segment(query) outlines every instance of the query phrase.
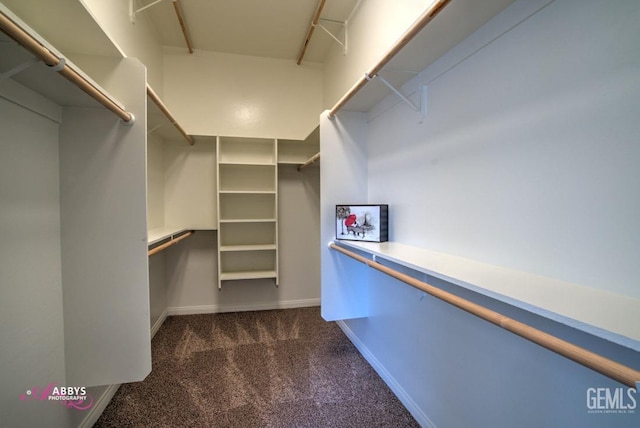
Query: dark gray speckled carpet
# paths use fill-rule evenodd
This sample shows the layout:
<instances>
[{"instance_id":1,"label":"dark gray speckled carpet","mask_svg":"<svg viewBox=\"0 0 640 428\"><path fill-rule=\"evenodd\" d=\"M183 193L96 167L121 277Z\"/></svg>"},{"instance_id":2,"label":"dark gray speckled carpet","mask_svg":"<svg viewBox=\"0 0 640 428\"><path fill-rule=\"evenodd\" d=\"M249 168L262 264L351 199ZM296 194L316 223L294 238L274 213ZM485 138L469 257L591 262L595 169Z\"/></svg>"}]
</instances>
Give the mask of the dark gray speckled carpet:
<instances>
[{"instance_id":1,"label":"dark gray speckled carpet","mask_svg":"<svg viewBox=\"0 0 640 428\"><path fill-rule=\"evenodd\" d=\"M394 427L418 427L417 423L351 343L336 324L324 322L317 307L269 311L179 316L168 317L152 342L153 371L143 382L122 385L94 427L314 427Z\"/></svg>"}]
</instances>

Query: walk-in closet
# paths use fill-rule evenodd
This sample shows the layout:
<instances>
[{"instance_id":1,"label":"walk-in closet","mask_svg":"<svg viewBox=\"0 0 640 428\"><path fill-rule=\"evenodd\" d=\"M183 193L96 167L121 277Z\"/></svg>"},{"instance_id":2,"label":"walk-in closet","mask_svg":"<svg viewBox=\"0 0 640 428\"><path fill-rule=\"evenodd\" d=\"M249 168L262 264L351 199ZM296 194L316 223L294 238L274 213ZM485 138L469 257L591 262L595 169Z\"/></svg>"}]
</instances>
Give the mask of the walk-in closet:
<instances>
[{"instance_id":1,"label":"walk-in closet","mask_svg":"<svg viewBox=\"0 0 640 428\"><path fill-rule=\"evenodd\" d=\"M542 427L632 428L640 425L640 271L639 123L640 111L640 2L633 0L270 0L0 0L0 428L133 426Z\"/></svg>"}]
</instances>

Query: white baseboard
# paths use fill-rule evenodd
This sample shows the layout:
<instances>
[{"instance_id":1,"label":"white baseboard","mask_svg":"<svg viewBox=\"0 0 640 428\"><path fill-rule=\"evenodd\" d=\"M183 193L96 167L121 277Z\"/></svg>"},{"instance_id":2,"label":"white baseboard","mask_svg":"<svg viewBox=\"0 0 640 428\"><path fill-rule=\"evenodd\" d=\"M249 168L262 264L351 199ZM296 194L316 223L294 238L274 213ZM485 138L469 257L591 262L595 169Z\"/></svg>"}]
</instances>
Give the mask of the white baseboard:
<instances>
[{"instance_id":1,"label":"white baseboard","mask_svg":"<svg viewBox=\"0 0 640 428\"><path fill-rule=\"evenodd\" d=\"M344 321L337 321L338 325L362 355L380 376L402 403L421 426L427 428L436 428L436 426L403 388L387 370L366 346L353 332Z\"/></svg>"},{"instance_id":2,"label":"white baseboard","mask_svg":"<svg viewBox=\"0 0 640 428\"><path fill-rule=\"evenodd\" d=\"M320 298L316 299L310 299L283 301L233 306L215 305L193 306L169 307L167 310L168 315L179 315L202 314L214 313L235 312L254 311L280 309L286 309L306 307L316 306L320 306Z\"/></svg>"},{"instance_id":3,"label":"white baseboard","mask_svg":"<svg viewBox=\"0 0 640 428\"><path fill-rule=\"evenodd\" d=\"M109 385L109 386L103 393L100 397L95 400L94 404L88 412L88 413L81 423L78 428L91 428L97 421L117 391L120 386L120 384Z\"/></svg>"},{"instance_id":4,"label":"white baseboard","mask_svg":"<svg viewBox=\"0 0 640 428\"><path fill-rule=\"evenodd\" d=\"M163 323L166 319L168 315L168 309L165 309L160 316L156 321L152 327L151 330L151 338L153 338Z\"/></svg>"}]
</instances>

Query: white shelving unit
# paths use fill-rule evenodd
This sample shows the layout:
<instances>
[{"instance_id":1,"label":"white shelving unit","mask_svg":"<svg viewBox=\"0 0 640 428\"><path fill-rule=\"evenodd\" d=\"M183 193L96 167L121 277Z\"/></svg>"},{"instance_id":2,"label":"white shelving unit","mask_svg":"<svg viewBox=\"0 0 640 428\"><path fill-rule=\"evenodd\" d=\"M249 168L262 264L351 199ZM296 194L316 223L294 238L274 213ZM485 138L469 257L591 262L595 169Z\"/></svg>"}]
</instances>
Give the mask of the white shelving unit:
<instances>
[{"instance_id":1,"label":"white shelving unit","mask_svg":"<svg viewBox=\"0 0 640 428\"><path fill-rule=\"evenodd\" d=\"M217 180L218 234L218 285L221 289L223 281L272 278L278 285L277 205L277 141L273 139L218 137L217 148Z\"/></svg>"}]
</instances>

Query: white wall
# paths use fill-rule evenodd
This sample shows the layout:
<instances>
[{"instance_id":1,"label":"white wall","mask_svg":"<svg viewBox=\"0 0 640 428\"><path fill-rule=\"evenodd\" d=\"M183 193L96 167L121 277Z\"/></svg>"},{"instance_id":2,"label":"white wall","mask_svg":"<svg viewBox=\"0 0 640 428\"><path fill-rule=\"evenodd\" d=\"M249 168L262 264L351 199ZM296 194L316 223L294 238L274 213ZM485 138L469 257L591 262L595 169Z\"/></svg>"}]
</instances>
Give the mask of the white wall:
<instances>
[{"instance_id":1,"label":"white wall","mask_svg":"<svg viewBox=\"0 0 640 428\"><path fill-rule=\"evenodd\" d=\"M38 400L21 401L20 396L35 388L43 392L50 383L65 385L65 363L62 291L58 150L58 122L43 115L30 103L28 109L7 100L0 95L0 207L0 235L4 238L0 250L0 347L2 351L0 362L0 421L6 427L55 425L64 426L68 420L68 411L64 406ZM36 107L46 104L45 110L51 109L51 103L30 92L26 96L37 101ZM0 91L6 88L11 81L5 81Z\"/></svg>"},{"instance_id":2,"label":"white wall","mask_svg":"<svg viewBox=\"0 0 640 428\"><path fill-rule=\"evenodd\" d=\"M215 138L207 138L199 137L193 146L187 144L183 141L166 141L163 146L163 163L164 217L165 225L177 225L192 229L215 229L217 224L216 175L216 161Z\"/></svg>"},{"instance_id":3,"label":"white wall","mask_svg":"<svg viewBox=\"0 0 640 428\"><path fill-rule=\"evenodd\" d=\"M635 259L640 247L638 182L639 134L640 57L635 42L639 37L640 4L630 0L615 1L615 5L592 1L556 0L526 20L526 9L535 5L530 1L519 1L421 74L428 87L428 118L420 125L417 114L391 96L353 127L366 126L368 202L390 204L390 240L401 242L552 277L637 298L639 269ZM434 299L374 271L368 279L368 317L342 322L342 326L423 425L438 427L477 426L507 427L570 426L637 426L638 414L591 414L587 408L587 388L622 388L618 383ZM421 274L421 279L637 369L639 353ZM323 173L342 163L323 156ZM323 185L321 196L331 198L334 190ZM337 128L348 115L340 113L332 126ZM337 260L331 271L340 271ZM338 143L352 143L344 137Z\"/></svg>"},{"instance_id":4,"label":"white wall","mask_svg":"<svg viewBox=\"0 0 640 428\"><path fill-rule=\"evenodd\" d=\"M322 69L315 65L297 65L292 61L210 52L196 51L192 54L184 53L180 50L165 48L164 62L165 84L164 88L165 100L180 123L192 134L296 139L303 140L318 124L318 117L322 109Z\"/></svg>"},{"instance_id":5,"label":"white wall","mask_svg":"<svg viewBox=\"0 0 640 428\"><path fill-rule=\"evenodd\" d=\"M639 298L640 290L631 279L639 274L635 256L640 248L640 232L635 223L640 214L640 202L635 184L639 178L634 160L640 159L640 147L637 143L640 86L638 82L638 54L634 41L640 33L627 19L639 11L629 2L619 1L611 12L593 5L577 8L570 0L554 3L435 80L442 65L455 63L455 55L447 56L424 73L424 81L428 82L428 117L419 125L413 112L401 104L369 123L369 151L370 197L394 205L391 239ZM598 21L585 33L584 22ZM420 192L406 183L420 183Z\"/></svg>"}]
</instances>

